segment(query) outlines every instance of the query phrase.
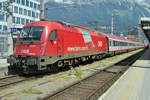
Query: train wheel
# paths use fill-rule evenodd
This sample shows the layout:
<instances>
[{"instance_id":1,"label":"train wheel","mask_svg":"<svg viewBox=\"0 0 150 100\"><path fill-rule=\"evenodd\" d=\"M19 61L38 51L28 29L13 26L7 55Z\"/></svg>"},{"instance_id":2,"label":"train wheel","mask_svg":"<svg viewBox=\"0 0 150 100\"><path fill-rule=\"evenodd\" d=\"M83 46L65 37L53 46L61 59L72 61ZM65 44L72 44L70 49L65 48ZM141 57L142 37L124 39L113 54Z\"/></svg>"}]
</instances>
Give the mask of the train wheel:
<instances>
[{"instance_id":1,"label":"train wheel","mask_svg":"<svg viewBox=\"0 0 150 100\"><path fill-rule=\"evenodd\" d=\"M64 67L64 61L58 61L57 66L60 67Z\"/></svg>"},{"instance_id":2,"label":"train wheel","mask_svg":"<svg viewBox=\"0 0 150 100\"><path fill-rule=\"evenodd\" d=\"M74 67L79 66L80 62L81 61L77 58L76 57L73 61L72 67L73 66Z\"/></svg>"},{"instance_id":3,"label":"train wheel","mask_svg":"<svg viewBox=\"0 0 150 100\"><path fill-rule=\"evenodd\" d=\"M52 74L53 73L57 73L58 72L58 68L57 63L56 64L52 64L51 67Z\"/></svg>"},{"instance_id":4,"label":"train wheel","mask_svg":"<svg viewBox=\"0 0 150 100\"><path fill-rule=\"evenodd\" d=\"M12 65L8 66L8 72L9 76L11 74L18 74L22 73L22 69L15 66L15 65Z\"/></svg>"},{"instance_id":5,"label":"train wheel","mask_svg":"<svg viewBox=\"0 0 150 100\"><path fill-rule=\"evenodd\" d=\"M8 74L11 74L15 72L15 68L12 68L15 66L10 66L12 65L8 66Z\"/></svg>"}]
</instances>

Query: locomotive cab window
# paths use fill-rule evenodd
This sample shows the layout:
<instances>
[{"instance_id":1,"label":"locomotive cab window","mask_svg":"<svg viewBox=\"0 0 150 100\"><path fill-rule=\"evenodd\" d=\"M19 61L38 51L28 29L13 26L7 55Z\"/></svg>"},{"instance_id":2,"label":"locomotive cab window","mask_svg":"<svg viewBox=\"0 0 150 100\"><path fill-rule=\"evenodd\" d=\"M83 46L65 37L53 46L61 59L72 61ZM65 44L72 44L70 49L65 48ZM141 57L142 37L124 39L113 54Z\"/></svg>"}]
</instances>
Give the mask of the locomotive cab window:
<instances>
[{"instance_id":1,"label":"locomotive cab window","mask_svg":"<svg viewBox=\"0 0 150 100\"><path fill-rule=\"evenodd\" d=\"M48 37L48 41L55 40L57 39L57 30L53 30L50 34L49 39Z\"/></svg>"},{"instance_id":2,"label":"locomotive cab window","mask_svg":"<svg viewBox=\"0 0 150 100\"><path fill-rule=\"evenodd\" d=\"M31 42L32 40L32 42L35 41L40 41L41 36L44 29L44 27L24 27L22 30L19 40L20 41L27 41Z\"/></svg>"}]
</instances>

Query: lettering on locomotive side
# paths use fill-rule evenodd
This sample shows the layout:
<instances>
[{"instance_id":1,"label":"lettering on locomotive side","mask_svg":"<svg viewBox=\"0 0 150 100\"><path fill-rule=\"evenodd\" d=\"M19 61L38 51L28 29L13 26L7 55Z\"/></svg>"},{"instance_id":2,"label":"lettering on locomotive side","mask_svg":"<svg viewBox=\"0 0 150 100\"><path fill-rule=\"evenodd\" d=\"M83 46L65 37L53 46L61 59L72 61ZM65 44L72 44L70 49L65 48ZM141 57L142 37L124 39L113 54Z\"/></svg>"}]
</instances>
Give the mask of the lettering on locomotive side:
<instances>
[{"instance_id":1,"label":"lettering on locomotive side","mask_svg":"<svg viewBox=\"0 0 150 100\"><path fill-rule=\"evenodd\" d=\"M102 41L98 41L98 47L102 47L103 46Z\"/></svg>"},{"instance_id":2,"label":"lettering on locomotive side","mask_svg":"<svg viewBox=\"0 0 150 100\"><path fill-rule=\"evenodd\" d=\"M30 53L28 49L27 50L23 49L22 48L21 53L23 53L31 55L37 55L34 53Z\"/></svg>"},{"instance_id":3,"label":"lettering on locomotive side","mask_svg":"<svg viewBox=\"0 0 150 100\"><path fill-rule=\"evenodd\" d=\"M29 55L33 55L33 56L37 54L33 53L29 53Z\"/></svg>"},{"instance_id":4,"label":"lettering on locomotive side","mask_svg":"<svg viewBox=\"0 0 150 100\"><path fill-rule=\"evenodd\" d=\"M29 52L28 48L27 50L23 49L22 48L21 53L29 53Z\"/></svg>"},{"instance_id":5,"label":"lettering on locomotive side","mask_svg":"<svg viewBox=\"0 0 150 100\"><path fill-rule=\"evenodd\" d=\"M69 47L68 46L67 51L81 51L88 50L88 47Z\"/></svg>"}]
</instances>

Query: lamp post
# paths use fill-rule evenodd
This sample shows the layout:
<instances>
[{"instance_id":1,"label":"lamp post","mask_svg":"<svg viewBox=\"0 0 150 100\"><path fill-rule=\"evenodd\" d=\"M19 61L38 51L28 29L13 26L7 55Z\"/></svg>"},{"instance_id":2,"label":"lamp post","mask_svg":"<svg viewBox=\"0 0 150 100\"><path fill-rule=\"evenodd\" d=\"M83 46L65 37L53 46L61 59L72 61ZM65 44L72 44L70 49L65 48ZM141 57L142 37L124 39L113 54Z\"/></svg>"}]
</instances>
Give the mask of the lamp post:
<instances>
[{"instance_id":1,"label":"lamp post","mask_svg":"<svg viewBox=\"0 0 150 100\"><path fill-rule=\"evenodd\" d=\"M7 0L8 4L8 15L7 24L8 32L11 33L12 23L12 17L13 9L12 2L11 1L13 0Z\"/></svg>"},{"instance_id":2,"label":"lamp post","mask_svg":"<svg viewBox=\"0 0 150 100\"><path fill-rule=\"evenodd\" d=\"M112 17L111 30L111 35L113 35L114 31L114 12L112 13Z\"/></svg>"},{"instance_id":3,"label":"lamp post","mask_svg":"<svg viewBox=\"0 0 150 100\"><path fill-rule=\"evenodd\" d=\"M118 15L118 10L113 10L112 12L112 16L111 29L111 35L114 35L114 16L117 15Z\"/></svg>"},{"instance_id":4,"label":"lamp post","mask_svg":"<svg viewBox=\"0 0 150 100\"><path fill-rule=\"evenodd\" d=\"M46 19L45 18L44 13L44 8L45 8L44 4L44 0L40 0L40 20Z\"/></svg>"}]
</instances>

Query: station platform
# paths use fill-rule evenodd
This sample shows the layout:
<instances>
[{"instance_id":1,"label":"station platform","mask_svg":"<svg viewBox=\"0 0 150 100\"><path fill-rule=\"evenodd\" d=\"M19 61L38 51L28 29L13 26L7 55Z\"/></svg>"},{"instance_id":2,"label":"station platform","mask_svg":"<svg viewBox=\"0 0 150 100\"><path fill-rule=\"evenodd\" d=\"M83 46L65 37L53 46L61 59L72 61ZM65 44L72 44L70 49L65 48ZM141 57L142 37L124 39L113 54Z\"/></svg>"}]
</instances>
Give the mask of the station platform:
<instances>
[{"instance_id":1,"label":"station platform","mask_svg":"<svg viewBox=\"0 0 150 100\"><path fill-rule=\"evenodd\" d=\"M128 69L114 84L97 100L150 100L150 48L148 49L147 49L145 53Z\"/></svg>"},{"instance_id":2,"label":"station platform","mask_svg":"<svg viewBox=\"0 0 150 100\"><path fill-rule=\"evenodd\" d=\"M3 67L7 67L8 66L7 59L0 59L0 68Z\"/></svg>"},{"instance_id":3,"label":"station platform","mask_svg":"<svg viewBox=\"0 0 150 100\"><path fill-rule=\"evenodd\" d=\"M7 70L9 65L7 62L7 59L0 59L0 76L4 74L4 72L5 72L9 71Z\"/></svg>"}]
</instances>

